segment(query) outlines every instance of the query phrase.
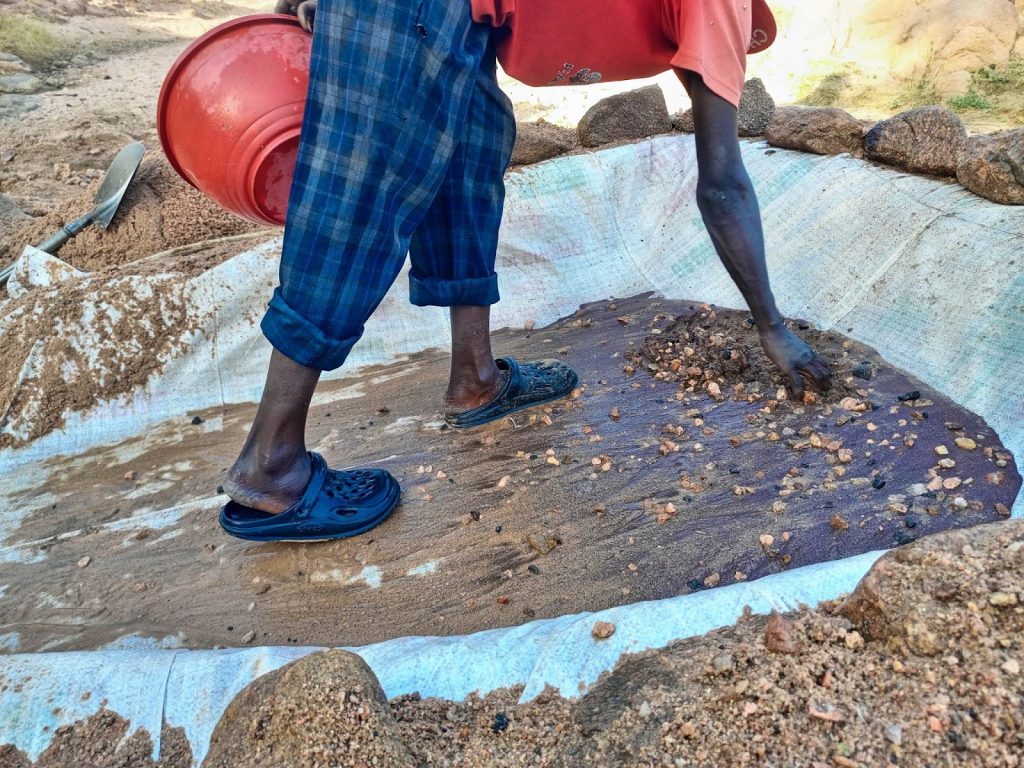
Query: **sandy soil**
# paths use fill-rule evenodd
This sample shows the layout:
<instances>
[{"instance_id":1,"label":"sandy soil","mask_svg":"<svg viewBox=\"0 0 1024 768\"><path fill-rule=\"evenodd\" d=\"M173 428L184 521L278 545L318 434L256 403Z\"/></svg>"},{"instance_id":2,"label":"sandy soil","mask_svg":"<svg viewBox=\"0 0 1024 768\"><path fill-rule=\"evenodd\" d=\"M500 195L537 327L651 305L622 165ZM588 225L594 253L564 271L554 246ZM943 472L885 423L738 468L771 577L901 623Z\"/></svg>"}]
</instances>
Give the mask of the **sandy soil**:
<instances>
[{"instance_id":1,"label":"sandy soil","mask_svg":"<svg viewBox=\"0 0 1024 768\"><path fill-rule=\"evenodd\" d=\"M870 766L1016 768L1024 764L1024 606L1024 524L1017 521L937 535L892 552L877 563L851 597L788 616L746 617L735 625L661 649L625 657L581 698L569 701L550 689L532 702L518 704L520 689L501 690L455 702L407 695L387 703L372 672L356 657L337 651L311 655L256 680L235 698L215 730L204 768L267 768L451 766L645 766L795 766L853 768ZM111 712L103 713L60 730L35 768L150 766L144 733L113 750L125 722ZM189 749L165 730L162 766L178 768ZM16 750L0 748L1 768L29 768L32 764Z\"/></svg>"},{"instance_id":2,"label":"sandy soil","mask_svg":"<svg viewBox=\"0 0 1024 768\"><path fill-rule=\"evenodd\" d=\"M266 9L267 3L245 0L231 4L209 0L186 2L67 3L54 0L20 4L16 11L48 23L49 30L70 47L47 68L46 90L27 96L0 96L0 193L17 208L0 218L0 265L15 259L25 244L38 242L67 221L87 213L99 181L116 152L131 141L142 141L147 147L147 160L108 232L87 231L63 248L60 257L85 270L125 262L182 244L260 228L219 209L182 181L165 163L155 128L156 102L162 80L173 61L195 36L229 18ZM0 13L11 14L15 9L4 6Z\"/></svg>"},{"instance_id":3,"label":"sandy soil","mask_svg":"<svg viewBox=\"0 0 1024 768\"><path fill-rule=\"evenodd\" d=\"M464 434L442 429L440 398L447 374L448 354L431 352L322 388L310 416L309 443L336 467L373 462L387 467L403 484L402 508L369 537L317 545L255 545L228 538L217 527L218 487L254 415L252 405L181 415L180 422L117 446L44 463L32 490L7 499L21 520L7 538L10 563L0 564L0 583L8 585L0 633L19 633L21 650L95 648L132 633L189 647L247 644L359 645L404 635L457 634L695 591L910 541L927 533L1001 519L1021 483L1012 460L982 421L886 363L870 350L835 334L817 334L815 341L836 366L837 391L810 406L777 399L776 375L757 362L756 335L743 314L642 298L588 306L550 329L496 333L496 349L523 359L556 355L576 367L583 383L575 399ZM747 371L671 382L624 359L700 325L721 329L735 353L753 361ZM692 341L695 361L722 358L715 333ZM865 360L871 364L870 382L851 375ZM977 447L963 450L954 442L969 435ZM902 403L898 398L914 389L920 398Z\"/></svg>"}]
</instances>

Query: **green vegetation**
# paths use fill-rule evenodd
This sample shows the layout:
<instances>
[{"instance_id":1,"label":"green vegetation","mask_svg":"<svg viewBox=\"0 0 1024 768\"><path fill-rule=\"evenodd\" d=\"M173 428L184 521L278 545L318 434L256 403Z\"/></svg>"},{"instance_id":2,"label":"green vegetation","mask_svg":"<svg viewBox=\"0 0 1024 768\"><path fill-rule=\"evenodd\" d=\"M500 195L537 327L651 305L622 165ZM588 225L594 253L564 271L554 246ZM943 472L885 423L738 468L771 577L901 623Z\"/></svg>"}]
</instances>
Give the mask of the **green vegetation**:
<instances>
[{"instance_id":1,"label":"green vegetation","mask_svg":"<svg viewBox=\"0 0 1024 768\"><path fill-rule=\"evenodd\" d=\"M808 94L801 99L800 103L807 106L830 107L837 103L844 88L849 86L849 78L847 74L840 72L833 72L821 79Z\"/></svg>"},{"instance_id":2,"label":"green vegetation","mask_svg":"<svg viewBox=\"0 0 1024 768\"><path fill-rule=\"evenodd\" d=\"M903 110L938 104L942 104L942 99L933 84L923 77L919 81L896 97L890 105L891 110Z\"/></svg>"},{"instance_id":3,"label":"green vegetation","mask_svg":"<svg viewBox=\"0 0 1024 768\"><path fill-rule=\"evenodd\" d=\"M48 68L68 53L69 46L49 30L46 25L28 18L3 14L0 18L0 50L14 54L34 68Z\"/></svg>"},{"instance_id":4,"label":"green vegetation","mask_svg":"<svg viewBox=\"0 0 1024 768\"><path fill-rule=\"evenodd\" d=\"M973 91L970 91L966 94L952 97L947 100L948 106L955 111L988 110L993 107L993 103L988 99Z\"/></svg>"},{"instance_id":5,"label":"green vegetation","mask_svg":"<svg viewBox=\"0 0 1024 768\"><path fill-rule=\"evenodd\" d=\"M949 98L946 103L957 112L978 112L992 114L1002 114L1013 120L1016 114L1018 120L1024 92L1024 58L1014 55L1005 66L991 65L973 72L967 93Z\"/></svg>"},{"instance_id":6,"label":"green vegetation","mask_svg":"<svg viewBox=\"0 0 1024 768\"><path fill-rule=\"evenodd\" d=\"M975 71L972 75L970 91L990 96L998 96L1004 94L1011 94L1018 95L1024 92L1024 57L1018 56L1012 56L1006 66L1000 67L993 65Z\"/></svg>"}]
</instances>

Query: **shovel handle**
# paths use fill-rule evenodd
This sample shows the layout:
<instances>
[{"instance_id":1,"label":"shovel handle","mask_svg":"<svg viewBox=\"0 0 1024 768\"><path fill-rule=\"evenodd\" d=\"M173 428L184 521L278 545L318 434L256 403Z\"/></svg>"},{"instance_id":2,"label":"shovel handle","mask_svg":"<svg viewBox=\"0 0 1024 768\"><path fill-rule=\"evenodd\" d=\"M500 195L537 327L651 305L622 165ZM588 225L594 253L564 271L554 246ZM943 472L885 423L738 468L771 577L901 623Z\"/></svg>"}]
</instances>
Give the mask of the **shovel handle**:
<instances>
[{"instance_id":1,"label":"shovel handle","mask_svg":"<svg viewBox=\"0 0 1024 768\"><path fill-rule=\"evenodd\" d=\"M70 239L78 234L95 220L95 212L90 213L65 225L59 230L37 246L36 247L40 250L50 254L54 254Z\"/></svg>"}]
</instances>

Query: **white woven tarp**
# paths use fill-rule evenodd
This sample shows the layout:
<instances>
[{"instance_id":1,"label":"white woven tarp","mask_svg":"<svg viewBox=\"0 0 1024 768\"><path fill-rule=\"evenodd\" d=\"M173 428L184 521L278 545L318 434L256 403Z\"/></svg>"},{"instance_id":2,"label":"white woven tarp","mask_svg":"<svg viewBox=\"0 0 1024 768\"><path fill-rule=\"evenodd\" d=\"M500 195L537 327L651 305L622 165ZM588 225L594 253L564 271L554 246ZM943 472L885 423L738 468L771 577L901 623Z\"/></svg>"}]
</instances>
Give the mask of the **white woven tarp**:
<instances>
[{"instance_id":1,"label":"white woven tarp","mask_svg":"<svg viewBox=\"0 0 1024 768\"><path fill-rule=\"evenodd\" d=\"M881 168L846 157L825 158L774 150L751 142L743 152L760 198L776 295L783 312L846 333L878 349L883 356L987 419L1016 457L1024 446L1024 209L996 206L949 184ZM495 326L550 323L586 302L654 290L670 298L693 298L729 306L743 305L703 231L695 204L696 169L692 137L676 136L545 163L511 175L499 256L502 302L494 310ZM565 617L463 638L395 640L362 650L390 696L412 691L455 698L515 683L527 683L526 696L536 695L547 682L574 696L626 652L660 646L734 621L746 603L758 612L816 602L849 590L877 557L875 553L670 600L616 608L601 615L619 627L611 642L596 645L588 633L593 617ZM181 296L199 326L190 330L190 347L132 395L70 418L67 428L0 455L0 536L17 524L9 500L41 475L29 466L39 458L117 442L191 410L258 398L269 350L256 326L277 270L275 243L246 253L188 282ZM161 719L185 726L198 760L205 752L209 734L231 696L254 677L306 651L299 649L254 649L243 651L116 651L0 657L0 673L10 680L31 677L18 691L10 684L0 696L0 743L11 740L34 757L45 745L54 726L95 713L101 700L157 738ZM404 275L369 324L351 366L385 362L428 347L447 346L449 334L443 311L411 308ZM0 539L0 560L17 561L17 553ZM87 703L78 699L85 688L93 693ZM54 716L50 696L64 709ZM1024 514L1019 498L1013 513Z\"/></svg>"}]
</instances>

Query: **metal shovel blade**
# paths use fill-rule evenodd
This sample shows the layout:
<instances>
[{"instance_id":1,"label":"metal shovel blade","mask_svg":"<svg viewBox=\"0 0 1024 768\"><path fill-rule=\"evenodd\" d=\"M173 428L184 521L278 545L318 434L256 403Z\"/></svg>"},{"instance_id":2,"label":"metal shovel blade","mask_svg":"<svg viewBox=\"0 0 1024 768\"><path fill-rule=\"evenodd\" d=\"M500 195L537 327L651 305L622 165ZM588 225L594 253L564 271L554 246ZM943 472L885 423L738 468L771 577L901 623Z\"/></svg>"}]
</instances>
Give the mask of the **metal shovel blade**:
<instances>
[{"instance_id":1,"label":"metal shovel blade","mask_svg":"<svg viewBox=\"0 0 1024 768\"><path fill-rule=\"evenodd\" d=\"M120 204L125 193L140 164L145 151L144 145L140 142L136 142L123 148L112 162L94 199L95 207L84 216L65 225L56 233L36 247L40 250L52 254L56 253L70 238L75 236L88 226L95 224L102 230L107 229Z\"/></svg>"},{"instance_id":2,"label":"metal shovel blade","mask_svg":"<svg viewBox=\"0 0 1024 768\"><path fill-rule=\"evenodd\" d=\"M117 155L108 170L94 199L95 207L93 211L95 215L93 223L102 230L107 229L121 202L125 193L140 165L145 152L145 147L140 141L124 147Z\"/></svg>"},{"instance_id":3,"label":"metal shovel blade","mask_svg":"<svg viewBox=\"0 0 1024 768\"><path fill-rule=\"evenodd\" d=\"M145 146L139 141L125 147L116 155L103 179L94 199L94 208L84 216L63 226L59 231L37 246L38 249L51 254L55 253L72 237L78 234L86 227L95 223L103 231L108 228L122 200L125 193L140 165L145 152ZM13 264L0 270L0 285L6 283L15 268Z\"/></svg>"}]
</instances>

